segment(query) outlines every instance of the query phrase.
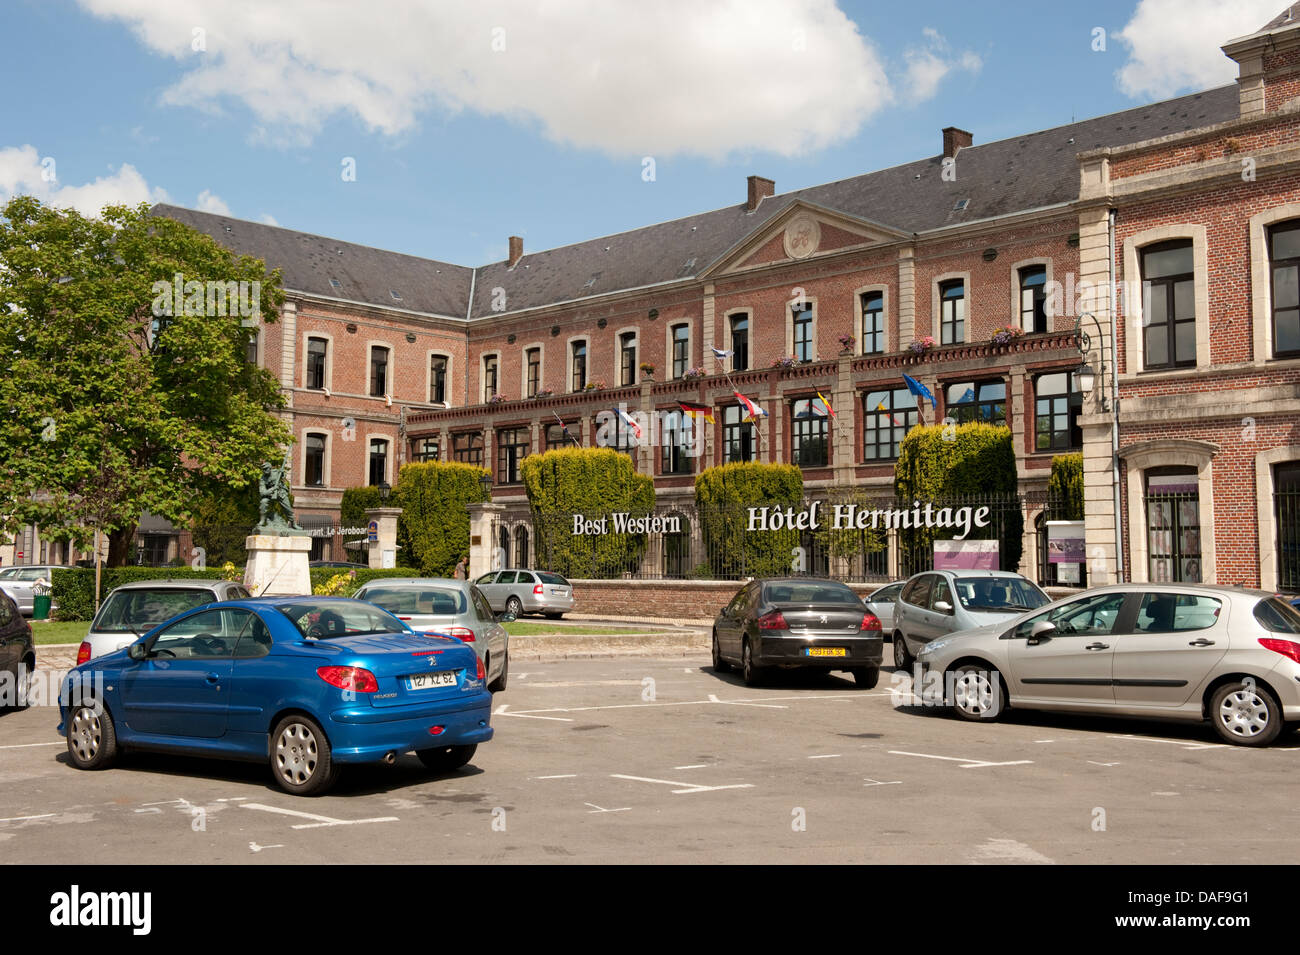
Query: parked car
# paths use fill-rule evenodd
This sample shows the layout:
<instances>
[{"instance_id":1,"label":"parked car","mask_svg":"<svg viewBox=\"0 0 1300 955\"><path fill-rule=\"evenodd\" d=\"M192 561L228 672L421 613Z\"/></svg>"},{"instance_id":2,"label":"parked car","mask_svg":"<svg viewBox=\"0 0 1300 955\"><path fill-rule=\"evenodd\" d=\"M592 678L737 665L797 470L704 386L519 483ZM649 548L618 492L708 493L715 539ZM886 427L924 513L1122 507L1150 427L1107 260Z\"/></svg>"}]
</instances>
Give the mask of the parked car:
<instances>
[{"instance_id":1,"label":"parked car","mask_svg":"<svg viewBox=\"0 0 1300 955\"><path fill-rule=\"evenodd\" d=\"M505 569L484 575L475 581L494 611L511 613L517 617L525 613L541 613L549 618L556 619L573 610L575 604L571 583L561 575L549 572L520 569Z\"/></svg>"},{"instance_id":2,"label":"parked car","mask_svg":"<svg viewBox=\"0 0 1300 955\"><path fill-rule=\"evenodd\" d=\"M34 598L37 585L49 587L52 581L53 570L66 569L58 565L16 565L0 569L0 589L9 594L19 607L20 613L30 616L34 611Z\"/></svg>"},{"instance_id":3,"label":"parked car","mask_svg":"<svg viewBox=\"0 0 1300 955\"><path fill-rule=\"evenodd\" d=\"M945 635L1007 620L1048 603L1051 599L1031 581L1014 572L979 570L939 570L920 573L908 579L896 602L893 639L893 656L895 668L906 669L910 667L915 654L929 641Z\"/></svg>"},{"instance_id":4,"label":"parked car","mask_svg":"<svg viewBox=\"0 0 1300 955\"><path fill-rule=\"evenodd\" d=\"M59 732L65 734L70 761L77 769L96 770L109 767L120 751L138 748L201 756L269 762L276 784L292 795L317 795L331 786L342 763L386 762L411 751L435 772L456 769L472 759L478 744L491 740L491 694L487 692L482 664L470 648L454 638L418 634L387 612L364 601L323 597L264 597L203 606L150 631L129 646L71 670L61 692ZM102 697L95 694L94 674L102 674Z\"/></svg>"},{"instance_id":5,"label":"parked car","mask_svg":"<svg viewBox=\"0 0 1300 955\"><path fill-rule=\"evenodd\" d=\"M206 604L250 597L248 590L238 581L194 579L162 579L129 582L114 588L103 601L91 624L88 635L78 649L77 664L100 657L133 643L143 634L175 616Z\"/></svg>"},{"instance_id":6,"label":"parked car","mask_svg":"<svg viewBox=\"0 0 1300 955\"><path fill-rule=\"evenodd\" d=\"M801 577L751 581L743 587L716 617L711 638L714 672L726 672L734 664L740 667L746 685L759 684L770 667L849 670L859 687L869 689L877 685L883 644L880 622L850 588L835 580Z\"/></svg>"},{"instance_id":7,"label":"parked car","mask_svg":"<svg viewBox=\"0 0 1300 955\"><path fill-rule=\"evenodd\" d=\"M15 601L6 593L0 590L0 673L13 674L7 686L0 686L0 707L15 709L26 706L27 688L36 663L34 641L30 624L23 618Z\"/></svg>"},{"instance_id":8,"label":"parked car","mask_svg":"<svg viewBox=\"0 0 1300 955\"><path fill-rule=\"evenodd\" d=\"M894 625L895 604L898 596L907 581L897 581L880 588L864 599L866 606L880 621L885 638L892 640Z\"/></svg>"},{"instance_id":9,"label":"parked car","mask_svg":"<svg viewBox=\"0 0 1300 955\"><path fill-rule=\"evenodd\" d=\"M413 630L439 633L452 636L472 645L482 660L488 677L490 691L497 692L506 689L509 669L508 635L501 623L513 620L514 616L507 613L498 618L477 586L467 581L438 578L382 578L365 584L352 596L356 599L368 601L392 613Z\"/></svg>"},{"instance_id":10,"label":"parked car","mask_svg":"<svg viewBox=\"0 0 1300 955\"><path fill-rule=\"evenodd\" d=\"M1275 741L1288 721L1300 720L1300 611L1268 593L1233 587L1191 584L1137 583L1097 588L1005 622L929 642L918 656L923 686L939 684L954 713L965 719L996 719L1009 707L1211 722L1219 737L1229 743L1261 747Z\"/></svg>"},{"instance_id":11,"label":"parked car","mask_svg":"<svg viewBox=\"0 0 1300 955\"><path fill-rule=\"evenodd\" d=\"M343 561L312 561L308 563L310 568L328 568L351 569L370 569L368 564Z\"/></svg>"}]
</instances>

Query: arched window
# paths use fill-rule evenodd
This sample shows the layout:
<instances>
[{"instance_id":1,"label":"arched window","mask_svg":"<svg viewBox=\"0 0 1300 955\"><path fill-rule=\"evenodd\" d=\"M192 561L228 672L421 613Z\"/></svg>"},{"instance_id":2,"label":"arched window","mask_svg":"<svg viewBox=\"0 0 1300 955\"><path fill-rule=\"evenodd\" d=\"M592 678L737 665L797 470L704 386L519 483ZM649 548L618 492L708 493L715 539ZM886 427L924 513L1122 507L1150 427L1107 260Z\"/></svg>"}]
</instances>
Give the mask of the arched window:
<instances>
[{"instance_id":1,"label":"arched window","mask_svg":"<svg viewBox=\"0 0 1300 955\"><path fill-rule=\"evenodd\" d=\"M518 525L514 532L515 555L513 565L518 568L531 568L529 550L529 535L528 528L523 525Z\"/></svg>"}]
</instances>

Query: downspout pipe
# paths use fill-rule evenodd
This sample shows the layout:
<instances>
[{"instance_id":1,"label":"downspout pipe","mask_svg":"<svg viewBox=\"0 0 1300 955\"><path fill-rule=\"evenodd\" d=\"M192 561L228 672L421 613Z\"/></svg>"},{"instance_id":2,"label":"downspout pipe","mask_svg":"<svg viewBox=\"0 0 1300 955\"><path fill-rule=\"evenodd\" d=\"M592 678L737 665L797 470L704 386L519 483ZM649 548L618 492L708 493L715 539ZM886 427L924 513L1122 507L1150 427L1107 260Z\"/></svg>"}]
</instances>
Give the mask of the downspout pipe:
<instances>
[{"instance_id":1,"label":"downspout pipe","mask_svg":"<svg viewBox=\"0 0 1300 955\"><path fill-rule=\"evenodd\" d=\"M1111 415L1112 470L1114 491L1115 546L1116 560L1116 582L1126 581L1123 540L1120 476L1119 433L1118 356L1117 352L1118 332L1116 265L1116 233L1117 211L1113 206L1108 213L1108 265L1109 271L1111 331L1110 337L1111 353Z\"/></svg>"}]
</instances>

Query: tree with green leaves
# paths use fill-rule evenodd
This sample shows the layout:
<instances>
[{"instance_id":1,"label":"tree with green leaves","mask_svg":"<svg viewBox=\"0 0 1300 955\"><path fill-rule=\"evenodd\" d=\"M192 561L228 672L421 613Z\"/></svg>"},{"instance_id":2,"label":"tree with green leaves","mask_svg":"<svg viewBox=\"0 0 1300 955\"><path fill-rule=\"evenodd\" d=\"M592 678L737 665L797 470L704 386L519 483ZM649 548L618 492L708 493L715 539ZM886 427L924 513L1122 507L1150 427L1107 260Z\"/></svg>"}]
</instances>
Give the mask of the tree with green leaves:
<instances>
[{"instance_id":1,"label":"tree with green leaves","mask_svg":"<svg viewBox=\"0 0 1300 955\"><path fill-rule=\"evenodd\" d=\"M0 207L0 343L8 368L0 383L0 532L31 523L87 546L96 530L109 536L109 564L124 565L140 514L147 512L184 524L192 522L197 504L255 487L262 462L281 458L292 437L276 413L285 403L275 377L246 359L251 327L276 321L283 299L279 271L268 272L263 261L230 252L211 238L174 220L149 215L148 207L107 206L97 219L21 196Z\"/></svg>"}]
</instances>

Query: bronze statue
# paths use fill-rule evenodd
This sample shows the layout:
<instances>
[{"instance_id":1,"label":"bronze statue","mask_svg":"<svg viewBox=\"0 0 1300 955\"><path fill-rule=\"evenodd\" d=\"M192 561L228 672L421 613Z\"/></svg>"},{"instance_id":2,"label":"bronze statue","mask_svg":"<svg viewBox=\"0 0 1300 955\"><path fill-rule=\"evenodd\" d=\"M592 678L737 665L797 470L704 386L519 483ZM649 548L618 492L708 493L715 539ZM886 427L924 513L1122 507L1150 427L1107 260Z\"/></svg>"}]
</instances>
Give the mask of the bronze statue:
<instances>
[{"instance_id":1,"label":"bronze statue","mask_svg":"<svg viewBox=\"0 0 1300 955\"><path fill-rule=\"evenodd\" d=\"M284 534L303 529L294 519L286 466L263 463L261 477L259 481L259 524L254 533Z\"/></svg>"}]
</instances>

